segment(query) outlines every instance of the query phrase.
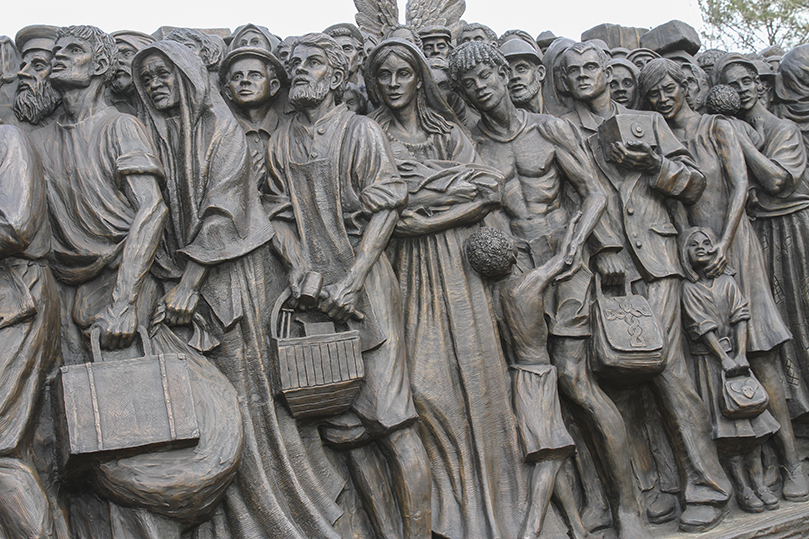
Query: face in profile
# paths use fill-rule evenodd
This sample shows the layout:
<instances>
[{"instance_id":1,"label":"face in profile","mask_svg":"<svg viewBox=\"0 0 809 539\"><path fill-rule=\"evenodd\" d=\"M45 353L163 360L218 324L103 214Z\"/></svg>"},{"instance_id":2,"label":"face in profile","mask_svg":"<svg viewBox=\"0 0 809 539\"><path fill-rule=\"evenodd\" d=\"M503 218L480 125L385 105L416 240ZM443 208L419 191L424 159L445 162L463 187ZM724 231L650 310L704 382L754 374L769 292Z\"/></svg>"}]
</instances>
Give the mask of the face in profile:
<instances>
[{"instance_id":1,"label":"face in profile","mask_svg":"<svg viewBox=\"0 0 809 539\"><path fill-rule=\"evenodd\" d=\"M225 92L226 96L239 108L252 108L261 106L269 102L277 92L280 87L280 83L270 67L257 58L243 58L233 62L229 69Z\"/></svg>"},{"instance_id":2,"label":"face in profile","mask_svg":"<svg viewBox=\"0 0 809 539\"><path fill-rule=\"evenodd\" d=\"M179 81L174 64L163 55L155 53L146 57L141 64L139 75L142 84L153 106L159 111L166 113L173 113L179 106L180 100Z\"/></svg>"},{"instance_id":3,"label":"face in profile","mask_svg":"<svg viewBox=\"0 0 809 539\"><path fill-rule=\"evenodd\" d=\"M54 54L50 76L51 82L57 87L87 87L95 73L96 65L90 44L82 39L72 36L66 36L59 39L54 46Z\"/></svg>"},{"instance_id":4,"label":"face in profile","mask_svg":"<svg viewBox=\"0 0 809 539\"><path fill-rule=\"evenodd\" d=\"M414 102L421 84L416 72L409 62L394 53L390 53L377 70L374 77L378 86L378 90L386 106L393 110L399 110Z\"/></svg>"}]
</instances>

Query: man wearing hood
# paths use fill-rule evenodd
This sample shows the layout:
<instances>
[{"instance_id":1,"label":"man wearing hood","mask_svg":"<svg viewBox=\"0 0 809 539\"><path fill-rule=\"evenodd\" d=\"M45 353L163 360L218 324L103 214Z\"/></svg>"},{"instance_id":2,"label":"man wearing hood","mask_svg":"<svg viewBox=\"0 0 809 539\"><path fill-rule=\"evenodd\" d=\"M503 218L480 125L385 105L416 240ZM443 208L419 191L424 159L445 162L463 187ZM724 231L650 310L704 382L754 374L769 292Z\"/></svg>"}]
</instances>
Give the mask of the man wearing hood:
<instances>
[{"instance_id":1,"label":"man wearing hood","mask_svg":"<svg viewBox=\"0 0 809 539\"><path fill-rule=\"evenodd\" d=\"M18 82L13 107L14 114L20 122L20 126L27 131L46 125L51 121L61 101L61 96L52 86L49 78L53 56L52 50L56 40L56 27L43 25L31 25L20 30L15 37L15 44L21 55L21 61L17 75Z\"/></svg>"},{"instance_id":2,"label":"man wearing hood","mask_svg":"<svg viewBox=\"0 0 809 539\"><path fill-rule=\"evenodd\" d=\"M152 36L140 32L128 30L122 30L110 34L115 38L118 54L118 59L114 76L108 87L106 99L108 103L116 108L121 112L137 116L137 101L131 68L131 64L134 57L141 49L155 41Z\"/></svg>"},{"instance_id":3,"label":"man wearing hood","mask_svg":"<svg viewBox=\"0 0 809 539\"><path fill-rule=\"evenodd\" d=\"M193 51L177 42L160 41L142 50L133 61L136 88L144 106L143 115L167 170L163 191L171 211L163 243L152 271L161 281L166 293L154 314L177 334L188 338L193 327L195 335L207 334L214 339L191 339L191 345L204 350L235 387L239 396L245 441L235 481L227 488L223 505L230 537L337 538L333 525L342 512L335 502L344 485L326 459L321 445L303 443L301 431L311 427L300 425L274 397L272 382L266 371L271 362L267 345L273 274L264 270L274 229L263 210L252 174L247 144L242 129L210 81L204 65Z\"/></svg>"},{"instance_id":4,"label":"man wearing hood","mask_svg":"<svg viewBox=\"0 0 809 539\"><path fill-rule=\"evenodd\" d=\"M273 135L268 148L269 190L278 204L273 222L277 224L278 243L290 269L289 282L294 295L299 297L301 281L306 271L318 271L325 281L318 306L331 320L359 331L360 345L366 376L349 412L328 419L320 428L323 441L346 454L354 482L380 537L430 538L431 534L431 498L430 461L414 426L417 418L406 365L402 303L396 277L384 252L407 198L407 185L401 180L386 136L375 121L349 112L345 105L339 105L349 64L340 44L326 34L308 34L294 42L288 65L293 77L289 97L298 112ZM389 516L391 511L380 494L391 489L399 506L403 533L395 531L400 526ZM389 473L378 473L388 467Z\"/></svg>"}]
</instances>

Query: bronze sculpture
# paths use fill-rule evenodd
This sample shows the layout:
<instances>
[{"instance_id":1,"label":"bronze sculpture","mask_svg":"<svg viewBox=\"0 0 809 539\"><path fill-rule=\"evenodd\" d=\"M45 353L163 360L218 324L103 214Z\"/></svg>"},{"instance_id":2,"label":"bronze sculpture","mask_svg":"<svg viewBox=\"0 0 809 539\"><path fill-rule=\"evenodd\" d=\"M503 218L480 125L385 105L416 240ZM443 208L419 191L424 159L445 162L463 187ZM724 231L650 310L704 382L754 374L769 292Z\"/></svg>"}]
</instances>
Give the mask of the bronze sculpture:
<instances>
[{"instance_id":1,"label":"bronze sculpture","mask_svg":"<svg viewBox=\"0 0 809 539\"><path fill-rule=\"evenodd\" d=\"M649 127L640 127L640 134L651 128L657 146L654 150L648 143L631 141L631 146L607 138L603 143L598 132L599 125L606 119L628 113L625 108L610 101L608 82L611 74L604 53L592 44L576 44L565 51L558 60L565 85L575 100L575 109L566 116L581 128L588 142L601 182L608 190L607 208L603 219L618 233L619 251L604 251L595 258L596 268L607 282L628 281L645 290L650 305L667 333L667 364L663 372L652 379L660 399L659 406L673 444L680 469L700 470L686 475L685 509L680 518L680 527L685 531L701 531L717 525L723 514L721 508L730 497L731 487L718 461L716 450L711 441L707 414L690 380L682 350L679 295L680 273L676 241L677 231L669 215L666 196L692 204L702 193L705 181L690 157L659 116L652 116Z\"/></svg>"},{"instance_id":2,"label":"bronze sculpture","mask_svg":"<svg viewBox=\"0 0 809 539\"><path fill-rule=\"evenodd\" d=\"M33 25L0 40L0 119L20 127L0 126L0 297L0 334L7 346L0 360L0 537L214 539L265 537L380 537L625 538L717 529L723 536L800 534L809 510L804 448L809 407L806 310L807 114L807 49L771 47L748 57L702 47L693 28L674 20L650 31L602 24L582 34L582 42L510 29L498 38L488 26L463 22L464 0L408 0L402 18L394 0L355 0L356 21L283 42L258 20L235 29L162 27L154 33ZM82 413L67 414L78 394L87 396Z\"/></svg>"},{"instance_id":3,"label":"bronze sculpture","mask_svg":"<svg viewBox=\"0 0 809 539\"><path fill-rule=\"evenodd\" d=\"M384 135L377 124L338 105L351 66L341 46L326 34L307 34L293 42L288 65L292 76L289 100L298 112L275 135L268 147L269 189L278 207L271 213L278 232L277 243L288 270L290 286L295 299L300 298L302 281L309 270L323 275L323 289L315 298L319 309L333 321L358 330L366 379L349 412L326 419L320 428L324 443L345 452L354 481L376 532L379 536L429 537L431 528L429 461L413 423L417 419L406 368L400 297L393 271L383 251L395 227L400 209L407 197L407 187L399 177ZM386 491L396 497L395 507L385 505ZM331 180L318 188L314 182L325 179Z\"/></svg>"}]
</instances>

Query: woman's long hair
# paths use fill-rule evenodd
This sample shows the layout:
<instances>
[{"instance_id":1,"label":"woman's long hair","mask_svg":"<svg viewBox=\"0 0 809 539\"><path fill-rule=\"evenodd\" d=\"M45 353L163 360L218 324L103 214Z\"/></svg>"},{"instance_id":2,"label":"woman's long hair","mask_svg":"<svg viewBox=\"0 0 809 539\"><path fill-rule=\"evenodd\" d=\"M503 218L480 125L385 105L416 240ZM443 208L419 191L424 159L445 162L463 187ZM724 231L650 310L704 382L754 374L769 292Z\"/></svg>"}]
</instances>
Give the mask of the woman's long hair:
<instances>
[{"instance_id":1,"label":"woman's long hair","mask_svg":"<svg viewBox=\"0 0 809 539\"><path fill-rule=\"evenodd\" d=\"M450 108L441 95L433 79L425 58L421 52L408 42L395 38L384 41L373 50L369 56L366 66L366 85L369 96L377 107L369 116L387 130L393 119L392 112L385 104L378 87L378 72L382 64L392 55L404 60L412 68L418 79L422 83L416 94L416 112L420 128L429 134L447 134L458 122Z\"/></svg>"}]
</instances>

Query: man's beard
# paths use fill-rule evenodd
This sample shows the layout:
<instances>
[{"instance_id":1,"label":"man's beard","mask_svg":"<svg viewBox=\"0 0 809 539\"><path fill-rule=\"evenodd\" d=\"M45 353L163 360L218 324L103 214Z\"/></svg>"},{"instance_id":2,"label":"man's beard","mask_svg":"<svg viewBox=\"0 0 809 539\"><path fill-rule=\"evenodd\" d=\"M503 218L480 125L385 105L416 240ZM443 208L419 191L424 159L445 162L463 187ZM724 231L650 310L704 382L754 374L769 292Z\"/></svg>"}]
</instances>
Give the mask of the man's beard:
<instances>
[{"instance_id":1,"label":"man's beard","mask_svg":"<svg viewBox=\"0 0 809 539\"><path fill-rule=\"evenodd\" d=\"M316 82L309 82L305 85L295 85L294 82L289 92L289 100L292 105L299 109L308 109L316 106L323 102L330 90L328 80L324 79Z\"/></svg>"},{"instance_id":2,"label":"man's beard","mask_svg":"<svg viewBox=\"0 0 809 539\"><path fill-rule=\"evenodd\" d=\"M529 102L537 95L541 88L541 82L538 77L534 77L533 82L517 97L512 94L512 101L515 105L519 106L527 104Z\"/></svg>"},{"instance_id":3,"label":"man's beard","mask_svg":"<svg viewBox=\"0 0 809 539\"><path fill-rule=\"evenodd\" d=\"M19 121L28 123L33 125L37 125L44 119L51 115L61 102L61 97L53 88L49 80L36 81L34 89L26 88L16 93L13 109L15 115Z\"/></svg>"}]
</instances>

